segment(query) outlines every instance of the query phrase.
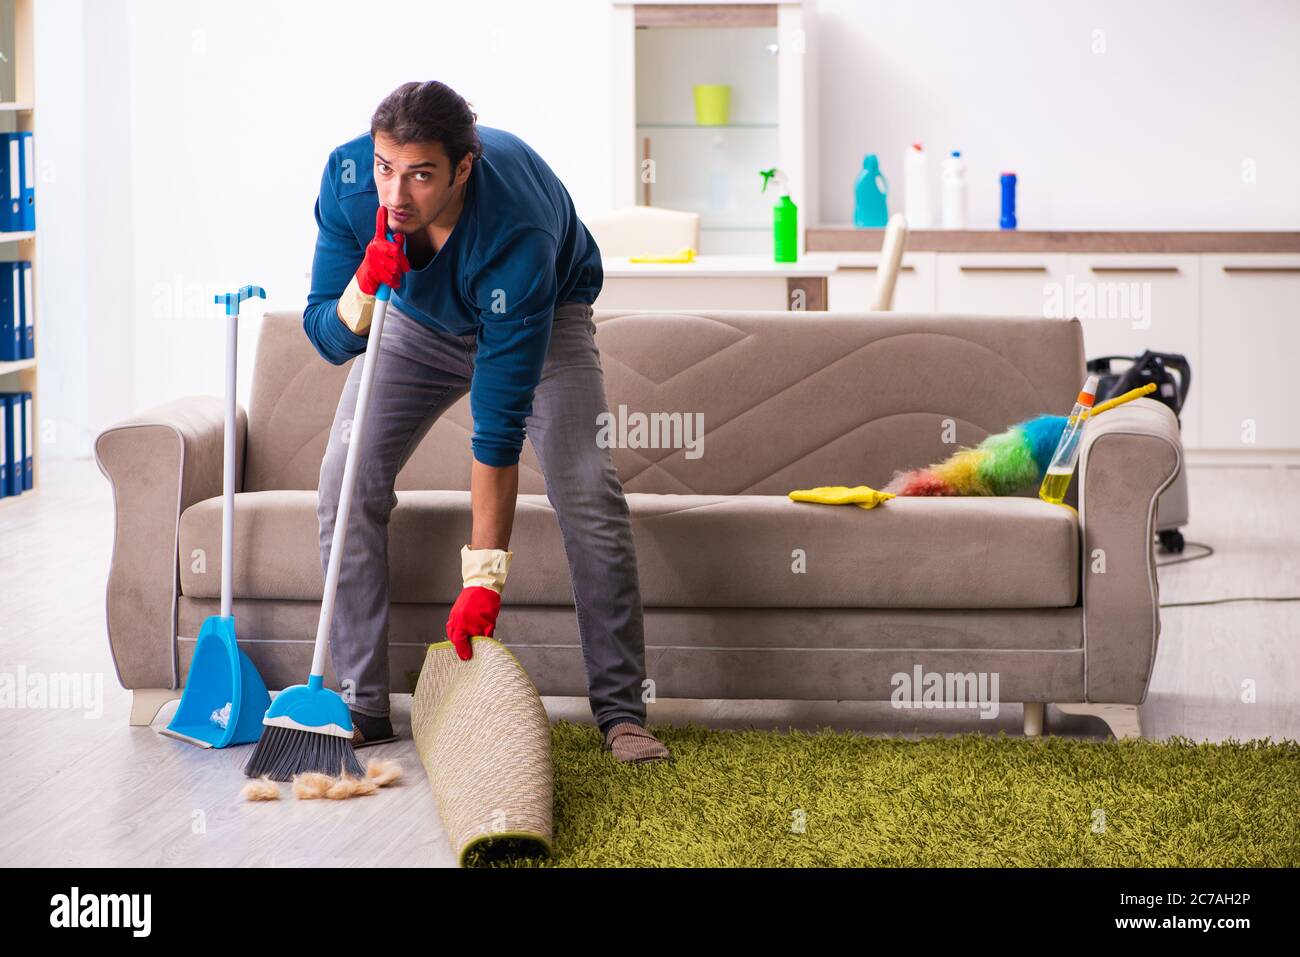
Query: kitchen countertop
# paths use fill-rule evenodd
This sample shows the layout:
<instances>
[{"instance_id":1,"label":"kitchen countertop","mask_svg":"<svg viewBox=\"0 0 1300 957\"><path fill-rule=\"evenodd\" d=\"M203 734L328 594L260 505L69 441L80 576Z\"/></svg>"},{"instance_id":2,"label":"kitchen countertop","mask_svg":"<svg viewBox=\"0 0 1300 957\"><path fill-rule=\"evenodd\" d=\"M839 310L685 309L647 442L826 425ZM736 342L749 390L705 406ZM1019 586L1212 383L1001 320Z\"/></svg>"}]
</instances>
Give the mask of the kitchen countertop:
<instances>
[{"instance_id":1,"label":"kitchen countertop","mask_svg":"<svg viewBox=\"0 0 1300 957\"><path fill-rule=\"evenodd\" d=\"M985 253L1090 253L1137 254L1264 253L1300 254L1300 232L1234 231L1117 231L921 230L909 232L906 252ZM824 278L842 269L875 261L880 250L884 230L860 229L849 226L821 226L806 229L807 253L795 263L777 263L768 255L698 255L692 263L631 263L628 257L603 257L605 278Z\"/></svg>"},{"instance_id":2,"label":"kitchen countertop","mask_svg":"<svg viewBox=\"0 0 1300 957\"><path fill-rule=\"evenodd\" d=\"M629 257L602 257L605 278L743 278L766 277L826 277L837 271L837 264L833 261L810 261L805 259L792 263L777 263L768 255L698 255L693 263L629 263Z\"/></svg>"},{"instance_id":3,"label":"kitchen countertop","mask_svg":"<svg viewBox=\"0 0 1300 957\"><path fill-rule=\"evenodd\" d=\"M1300 232L1270 231L1098 231L958 230L927 229L909 231L906 248L908 252L1011 253L1016 252L1193 254L1204 253L1300 253ZM861 229L846 225L826 225L806 228L807 252L879 252L884 229Z\"/></svg>"}]
</instances>

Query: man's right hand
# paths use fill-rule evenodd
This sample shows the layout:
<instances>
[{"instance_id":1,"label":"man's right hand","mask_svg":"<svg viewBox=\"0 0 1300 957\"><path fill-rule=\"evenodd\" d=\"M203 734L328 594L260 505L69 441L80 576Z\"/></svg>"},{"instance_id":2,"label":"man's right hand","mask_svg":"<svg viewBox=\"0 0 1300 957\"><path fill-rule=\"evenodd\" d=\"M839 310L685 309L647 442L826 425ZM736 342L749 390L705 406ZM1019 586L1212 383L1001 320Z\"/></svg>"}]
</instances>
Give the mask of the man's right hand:
<instances>
[{"instance_id":1,"label":"man's right hand","mask_svg":"<svg viewBox=\"0 0 1300 957\"><path fill-rule=\"evenodd\" d=\"M366 336L369 332L378 288L382 284L394 289L400 289L404 275L410 268L404 249L404 234L398 234L394 240L387 239L387 208L380 204L376 216L376 234L365 250L363 261L337 303L336 312L341 322L355 335Z\"/></svg>"},{"instance_id":2,"label":"man's right hand","mask_svg":"<svg viewBox=\"0 0 1300 957\"><path fill-rule=\"evenodd\" d=\"M411 269L404 250L404 234L398 233L393 241L387 238L387 209L381 203L376 214L376 234L366 248L363 261L356 273L356 278L361 291L370 296L375 296L381 283L395 289L401 288L403 275Z\"/></svg>"}]
</instances>

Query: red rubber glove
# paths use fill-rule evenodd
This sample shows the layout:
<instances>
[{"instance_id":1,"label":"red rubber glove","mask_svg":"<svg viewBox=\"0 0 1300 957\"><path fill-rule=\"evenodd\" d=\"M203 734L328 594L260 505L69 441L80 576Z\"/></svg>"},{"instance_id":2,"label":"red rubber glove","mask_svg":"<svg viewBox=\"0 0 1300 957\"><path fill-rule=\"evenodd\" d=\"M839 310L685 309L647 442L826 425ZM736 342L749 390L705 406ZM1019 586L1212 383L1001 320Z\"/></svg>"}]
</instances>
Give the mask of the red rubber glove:
<instances>
[{"instance_id":1,"label":"red rubber glove","mask_svg":"<svg viewBox=\"0 0 1300 957\"><path fill-rule=\"evenodd\" d=\"M378 209L376 219L376 234L366 248L363 261L356 273L359 288L367 295L375 296L381 283L395 289L400 287L404 274L411 268L404 251L404 234L398 233L394 240L387 239L387 209L381 204Z\"/></svg>"},{"instance_id":2,"label":"red rubber glove","mask_svg":"<svg viewBox=\"0 0 1300 957\"><path fill-rule=\"evenodd\" d=\"M469 660L472 656L472 645L471 640L474 635L492 637L501 603L501 594L491 588L476 585L464 588L452 608L446 627L446 632L461 660Z\"/></svg>"}]
</instances>

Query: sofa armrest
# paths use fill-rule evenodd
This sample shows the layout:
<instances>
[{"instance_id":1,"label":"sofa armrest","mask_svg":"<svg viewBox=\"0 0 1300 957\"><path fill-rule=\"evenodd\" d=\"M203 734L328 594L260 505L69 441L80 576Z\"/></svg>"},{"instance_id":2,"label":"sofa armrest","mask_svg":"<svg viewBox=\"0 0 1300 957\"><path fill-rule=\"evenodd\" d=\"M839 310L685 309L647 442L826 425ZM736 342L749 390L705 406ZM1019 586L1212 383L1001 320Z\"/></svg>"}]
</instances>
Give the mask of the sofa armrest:
<instances>
[{"instance_id":1,"label":"sofa armrest","mask_svg":"<svg viewBox=\"0 0 1300 957\"><path fill-rule=\"evenodd\" d=\"M1183 469L1183 457L1178 419L1166 405L1144 397L1104 413L1086 427L1079 460L1079 512L1083 552L1081 560L1086 702L1140 704L1145 700L1160 631L1159 592L1153 543L1157 499Z\"/></svg>"},{"instance_id":2,"label":"sofa armrest","mask_svg":"<svg viewBox=\"0 0 1300 957\"><path fill-rule=\"evenodd\" d=\"M224 449L224 399L204 396L174 400L104 429L94 440L95 463L111 483L114 497L114 539L106 593L106 618L110 648L119 680L124 688L179 688L176 646L176 608L179 589L179 520L186 507L222 493ZM236 476L240 478L247 426L247 413L236 407Z\"/></svg>"}]
</instances>

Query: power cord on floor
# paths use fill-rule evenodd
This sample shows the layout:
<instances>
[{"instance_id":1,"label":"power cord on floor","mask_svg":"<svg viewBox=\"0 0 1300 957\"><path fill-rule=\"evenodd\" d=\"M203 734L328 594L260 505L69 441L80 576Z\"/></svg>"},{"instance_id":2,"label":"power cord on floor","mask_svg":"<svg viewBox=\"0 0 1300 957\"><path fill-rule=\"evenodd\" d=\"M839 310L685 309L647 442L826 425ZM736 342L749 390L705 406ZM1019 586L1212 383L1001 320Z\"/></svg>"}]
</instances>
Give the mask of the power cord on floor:
<instances>
[{"instance_id":1,"label":"power cord on floor","mask_svg":"<svg viewBox=\"0 0 1300 957\"><path fill-rule=\"evenodd\" d=\"M1287 602L1300 601L1300 596L1264 597L1243 596L1239 597L1183 602L1160 603L1160 608L1223 604L1238 602ZM1207 544L1187 541L1184 545L1204 549L1202 554L1179 558L1156 563L1158 568L1207 558L1215 553L1213 548Z\"/></svg>"},{"instance_id":2,"label":"power cord on floor","mask_svg":"<svg viewBox=\"0 0 1300 957\"><path fill-rule=\"evenodd\" d=\"M1157 567L1161 567L1203 559L1209 557L1214 554L1214 549L1207 544L1188 541L1184 545L1205 549L1204 553L1196 555L1174 559L1156 563Z\"/></svg>"},{"instance_id":3,"label":"power cord on floor","mask_svg":"<svg viewBox=\"0 0 1300 957\"><path fill-rule=\"evenodd\" d=\"M1159 608L1222 604L1237 602L1289 602L1300 601L1300 596L1276 596L1259 597L1244 596L1240 597L1228 598L1198 601L1167 603L1161 603Z\"/></svg>"}]
</instances>

